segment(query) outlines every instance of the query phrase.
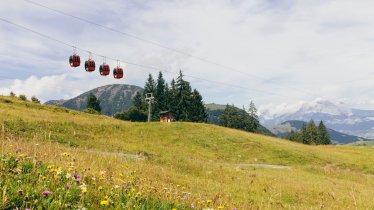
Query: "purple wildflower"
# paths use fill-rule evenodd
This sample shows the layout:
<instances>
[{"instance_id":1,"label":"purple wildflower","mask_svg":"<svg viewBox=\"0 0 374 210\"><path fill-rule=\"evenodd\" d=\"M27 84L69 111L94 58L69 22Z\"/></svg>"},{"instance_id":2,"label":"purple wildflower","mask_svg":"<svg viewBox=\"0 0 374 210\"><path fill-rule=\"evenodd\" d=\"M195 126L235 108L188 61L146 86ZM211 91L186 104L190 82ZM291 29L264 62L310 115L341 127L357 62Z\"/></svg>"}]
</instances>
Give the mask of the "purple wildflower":
<instances>
[{"instance_id":1,"label":"purple wildflower","mask_svg":"<svg viewBox=\"0 0 374 210\"><path fill-rule=\"evenodd\" d=\"M67 189L71 189L69 188L71 187L68 183L65 188Z\"/></svg>"},{"instance_id":2,"label":"purple wildflower","mask_svg":"<svg viewBox=\"0 0 374 210\"><path fill-rule=\"evenodd\" d=\"M82 179L79 175L75 174L74 175L74 179L77 183L81 183L80 182Z\"/></svg>"},{"instance_id":3,"label":"purple wildflower","mask_svg":"<svg viewBox=\"0 0 374 210\"><path fill-rule=\"evenodd\" d=\"M46 190L42 192L42 194L45 198L46 197L51 194L53 193L47 190Z\"/></svg>"}]
</instances>

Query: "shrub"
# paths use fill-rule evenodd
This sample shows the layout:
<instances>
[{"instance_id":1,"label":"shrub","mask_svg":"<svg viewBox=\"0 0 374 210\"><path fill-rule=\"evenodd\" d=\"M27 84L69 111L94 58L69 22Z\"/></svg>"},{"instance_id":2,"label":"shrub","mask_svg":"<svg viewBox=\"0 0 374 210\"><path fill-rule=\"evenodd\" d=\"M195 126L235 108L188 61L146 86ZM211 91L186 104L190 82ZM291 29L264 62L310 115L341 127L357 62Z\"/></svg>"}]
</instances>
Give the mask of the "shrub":
<instances>
[{"instance_id":1,"label":"shrub","mask_svg":"<svg viewBox=\"0 0 374 210\"><path fill-rule=\"evenodd\" d=\"M19 96L19 97L21 100L26 101L27 99L26 95L22 94L20 95Z\"/></svg>"},{"instance_id":2,"label":"shrub","mask_svg":"<svg viewBox=\"0 0 374 210\"><path fill-rule=\"evenodd\" d=\"M32 102L40 104L40 100L34 96L32 96L31 99Z\"/></svg>"},{"instance_id":3,"label":"shrub","mask_svg":"<svg viewBox=\"0 0 374 210\"><path fill-rule=\"evenodd\" d=\"M101 113L96 110L92 108L89 108L82 110L82 112L89 113L89 114L93 114L100 115Z\"/></svg>"}]
</instances>

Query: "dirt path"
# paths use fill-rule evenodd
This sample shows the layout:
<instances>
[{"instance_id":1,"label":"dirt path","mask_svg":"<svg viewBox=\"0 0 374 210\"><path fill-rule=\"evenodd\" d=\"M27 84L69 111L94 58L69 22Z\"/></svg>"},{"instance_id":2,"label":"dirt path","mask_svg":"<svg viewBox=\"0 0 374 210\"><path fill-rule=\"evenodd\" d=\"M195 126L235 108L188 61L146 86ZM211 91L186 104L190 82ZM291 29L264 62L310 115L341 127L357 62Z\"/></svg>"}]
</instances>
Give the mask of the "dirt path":
<instances>
[{"instance_id":1,"label":"dirt path","mask_svg":"<svg viewBox=\"0 0 374 210\"><path fill-rule=\"evenodd\" d=\"M250 167L265 168L280 169L291 169L291 167L290 166L278 165L262 164L238 164L239 167Z\"/></svg>"}]
</instances>

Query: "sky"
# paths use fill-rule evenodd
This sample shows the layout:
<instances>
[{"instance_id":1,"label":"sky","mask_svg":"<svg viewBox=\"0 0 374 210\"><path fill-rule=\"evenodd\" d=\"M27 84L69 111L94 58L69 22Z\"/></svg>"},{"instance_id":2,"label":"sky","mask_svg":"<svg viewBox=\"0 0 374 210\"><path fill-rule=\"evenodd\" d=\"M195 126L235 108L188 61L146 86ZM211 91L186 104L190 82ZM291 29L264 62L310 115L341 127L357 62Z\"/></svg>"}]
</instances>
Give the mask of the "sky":
<instances>
[{"instance_id":1,"label":"sky","mask_svg":"<svg viewBox=\"0 0 374 210\"><path fill-rule=\"evenodd\" d=\"M200 91L206 103L234 104L240 107L253 100L260 110L271 109L283 111L290 109L298 104L323 99L355 108L374 110L374 12L374 1L370 0L179 0L172 1L162 0L110 0L106 1L96 0L87 1L77 0L52 1L44 0L32 0L32 1L122 32L122 34L96 26L44 8L23 0L0 0L0 17L7 20L69 44L95 53L120 60L125 74L124 79L116 80L111 77L101 77L98 72L86 73L82 67L73 69L68 66L68 58L73 52L73 48L37 35L4 22L0 20L0 93L6 95L11 91L40 98L43 102L53 99L67 99L99 86L110 84L129 84L143 86L149 73L156 75L161 68L167 81L177 77L180 68L192 86ZM88 56L87 52L78 49L78 53L84 61ZM103 57L93 55L98 64L102 62ZM113 68L117 61L106 60ZM132 66L133 62L147 67Z\"/></svg>"}]
</instances>

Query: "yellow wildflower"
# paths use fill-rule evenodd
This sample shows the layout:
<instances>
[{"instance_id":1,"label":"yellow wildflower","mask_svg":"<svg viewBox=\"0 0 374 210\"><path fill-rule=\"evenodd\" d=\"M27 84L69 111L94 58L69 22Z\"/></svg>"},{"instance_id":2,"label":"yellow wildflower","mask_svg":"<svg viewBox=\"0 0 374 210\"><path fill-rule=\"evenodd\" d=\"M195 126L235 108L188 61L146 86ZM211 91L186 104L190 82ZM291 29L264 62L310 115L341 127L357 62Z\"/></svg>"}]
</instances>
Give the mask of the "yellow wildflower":
<instances>
[{"instance_id":1,"label":"yellow wildflower","mask_svg":"<svg viewBox=\"0 0 374 210\"><path fill-rule=\"evenodd\" d=\"M66 152L65 151L62 155L66 157L69 157L70 155L70 154Z\"/></svg>"},{"instance_id":2,"label":"yellow wildflower","mask_svg":"<svg viewBox=\"0 0 374 210\"><path fill-rule=\"evenodd\" d=\"M212 202L213 201L209 199L206 201L208 204Z\"/></svg>"},{"instance_id":3,"label":"yellow wildflower","mask_svg":"<svg viewBox=\"0 0 374 210\"><path fill-rule=\"evenodd\" d=\"M99 204L104 206L109 204L108 200L104 200L100 202L101 203Z\"/></svg>"},{"instance_id":4,"label":"yellow wildflower","mask_svg":"<svg viewBox=\"0 0 374 210\"><path fill-rule=\"evenodd\" d=\"M103 190L103 188L104 187L100 186L99 185L98 190Z\"/></svg>"},{"instance_id":5,"label":"yellow wildflower","mask_svg":"<svg viewBox=\"0 0 374 210\"><path fill-rule=\"evenodd\" d=\"M216 208L220 209L224 209L224 206L219 206Z\"/></svg>"}]
</instances>

